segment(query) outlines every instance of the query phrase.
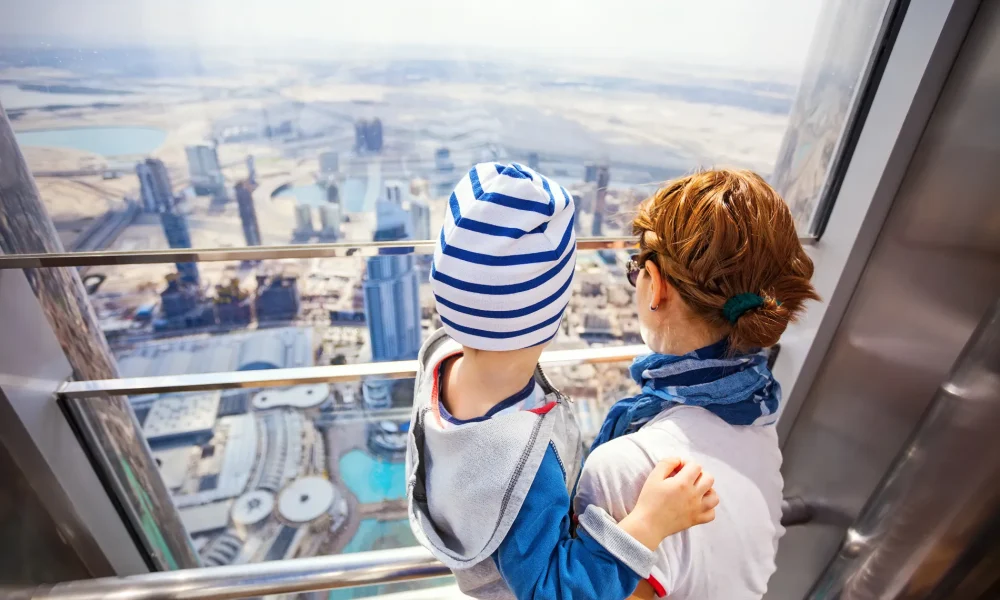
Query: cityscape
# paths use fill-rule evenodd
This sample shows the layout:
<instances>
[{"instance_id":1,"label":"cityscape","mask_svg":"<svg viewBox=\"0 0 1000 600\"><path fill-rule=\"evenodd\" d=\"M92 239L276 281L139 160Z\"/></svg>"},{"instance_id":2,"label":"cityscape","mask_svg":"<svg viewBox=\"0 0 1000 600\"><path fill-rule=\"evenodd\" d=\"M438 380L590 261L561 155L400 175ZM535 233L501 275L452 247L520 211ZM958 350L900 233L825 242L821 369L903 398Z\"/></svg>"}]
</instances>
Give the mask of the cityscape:
<instances>
[{"instance_id":1,"label":"cityscape","mask_svg":"<svg viewBox=\"0 0 1000 600\"><path fill-rule=\"evenodd\" d=\"M551 176L573 193L578 237L627 235L630 212L661 182L701 167L721 165L751 168L769 177L782 150L799 75L695 75L681 65L653 72L576 65L559 72L509 61L372 57L343 60L259 59L250 63L220 54L197 59L172 49L108 48L89 54L64 48L0 48L0 98L66 251L262 246L332 242L385 242L433 239L441 225L451 189L471 166L479 161L518 162ZM129 398L162 477L203 564L222 565L415 545L407 520L402 466L413 381L370 379L360 382L248 390L136 396ZM440 325L428 285L430 256L395 248L334 258L83 267L80 272L122 376L134 377L361 363L415 358L422 339ZM632 288L623 282L625 252L580 252L571 303L553 349L640 343ZM594 436L610 403L633 392L625 364L557 367L547 375L574 400L585 436ZM334 600L417 590L440 581L306 595Z\"/></svg>"}]
</instances>

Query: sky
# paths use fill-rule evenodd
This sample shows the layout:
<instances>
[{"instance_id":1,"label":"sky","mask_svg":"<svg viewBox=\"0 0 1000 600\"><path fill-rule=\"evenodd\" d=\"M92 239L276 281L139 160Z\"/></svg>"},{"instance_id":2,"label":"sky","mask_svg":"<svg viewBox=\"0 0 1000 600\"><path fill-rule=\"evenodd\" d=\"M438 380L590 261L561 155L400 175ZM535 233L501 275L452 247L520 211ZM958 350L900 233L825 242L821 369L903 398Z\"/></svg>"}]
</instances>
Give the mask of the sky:
<instances>
[{"instance_id":1,"label":"sky","mask_svg":"<svg viewBox=\"0 0 1000 600\"><path fill-rule=\"evenodd\" d=\"M664 60L737 68L796 71L803 65L822 0L509 0L494 2L473 0L14 0L5 7L0 29L0 39L17 43L43 38L59 46L164 45L283 47L300 44L339 47L371 46L397 48L412 46L434 47L452 50L509 51L546 55Z\"/></svg>"}]
</instances>

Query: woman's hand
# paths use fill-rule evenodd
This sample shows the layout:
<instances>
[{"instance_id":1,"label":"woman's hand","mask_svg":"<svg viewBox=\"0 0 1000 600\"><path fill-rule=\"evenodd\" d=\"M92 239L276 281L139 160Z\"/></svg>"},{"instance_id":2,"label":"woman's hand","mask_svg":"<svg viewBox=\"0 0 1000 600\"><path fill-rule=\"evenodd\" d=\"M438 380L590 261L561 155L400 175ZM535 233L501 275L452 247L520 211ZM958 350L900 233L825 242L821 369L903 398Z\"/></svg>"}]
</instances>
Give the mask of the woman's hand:
<instances>
[{"instance_id":1,"label":"woman's hand","mask_svg":"<svg viewBox=\"0 0 1000 600\"><path fill-rule=\"evenodd\" d=\"M713 488L714 478L702 470L701 466L691 462L685 463L680 458L671 458L659 462L647 478L643 486L634 509L619 523L620 527L641 543L651 550L655 550L666 537L694 526L712 521L715 517L715 508L719 502L718 496Z\"/></svg>"}]
</instances>

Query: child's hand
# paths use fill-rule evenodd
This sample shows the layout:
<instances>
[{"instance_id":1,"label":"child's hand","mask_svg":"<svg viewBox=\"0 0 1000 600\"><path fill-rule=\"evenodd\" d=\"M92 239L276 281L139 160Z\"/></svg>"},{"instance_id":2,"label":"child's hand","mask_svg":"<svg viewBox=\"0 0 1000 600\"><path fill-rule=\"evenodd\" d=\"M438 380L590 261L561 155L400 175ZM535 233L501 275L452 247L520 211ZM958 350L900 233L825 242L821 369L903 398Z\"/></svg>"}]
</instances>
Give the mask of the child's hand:
<instances>
[{"instance_id":1,"label":"child's hand","mask_svg":"<svg viewBox=\"0 0 1000 600\"><path fill-rule=\"evenodd\" d=\"M698 464L684 463L677 457L658 462L644 484L634 509L621 522L619 526L653 551L668 536L696 525L707 523L715 519L715 508L719 502L718 496L712 487L715 479L709 474L704 472Z\"/></svg>"}]
</instances>

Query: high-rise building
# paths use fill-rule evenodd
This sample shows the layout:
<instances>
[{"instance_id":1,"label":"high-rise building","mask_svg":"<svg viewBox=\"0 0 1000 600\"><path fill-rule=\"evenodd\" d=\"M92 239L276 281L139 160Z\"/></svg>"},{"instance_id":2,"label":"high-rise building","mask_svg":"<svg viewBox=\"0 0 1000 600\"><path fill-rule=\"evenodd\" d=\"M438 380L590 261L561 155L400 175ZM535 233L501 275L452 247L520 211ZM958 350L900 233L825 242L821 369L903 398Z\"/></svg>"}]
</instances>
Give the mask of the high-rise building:
<instances>
[{"instance_id":1,"label":"high-rise building","mask_svg":"<svg viewBox=\"0 0 1000 600\"><path fill-rule=\"evenodd\" d=\"M371 340L372 360L379 361L412 359L416 357L421 343L421 328L418 281L412 249L382 249L379 255L368 259L364 284L365 313ZM412 239L409 216L401 206L387 202L379 202L377 206L377 220L375 241L392 241Z\"/></svg>"},{"instance_id":2,"label":"high-rise building","mask_svg":"<svg viewBox=\"0 0 1000 600\"><path fill-rule=\"evenodd\" d=\"M375 153L380 153L383 148L383 126L381 121L378 117L368 123L367 140L368 151Z\"/></svg>"},{"instance_id":3,"label":"high-rise building","mask_svg":"<svg viewBox=\"0 0 1000 600\"><path fill-rule=\"evenodd\" d=\"M251 322L253 313L250 296L245 290L241 289L237 279L231 279L227 285L216 285L213 302L215 310L215 316L218 323L222 325L246 325Z\"/></svg>"},{"instance_id":4,"label":"high-rise building","mask_svg":"<svg viewBox=\"0 0 1000 600\"><path fill-rule=\"evenodd\" d=\"M597 185L593 217L592 230L592 236L602 236L603 226L603 222L606 211L606 199L607 189L610 179L610 171L608 165L601 165L597 167L596 180Z\"/></svg>"},{"instance_id":5,"label":"high-rise building","mask_svg":"<svg viewBox=\"0 0 1000 600\"><path fill-rule=\"evenodd\" d=\"M297 317L301 309L301 300L296 277L279 275L271 277L260 274L257 278L258 288L254 304L258 321L291 320Z\"/></svg>"},{"instance_id":6,"label":"high-rise building","mask_svg":"<svg viewBox=\"0 0 1000 600\"><path fill-rule=\"evenodd\" d=\"M312 207L307 204L297 204L295 208L296 227L293 233L294 238L300 241L309 239L315 234L313 223Z\"/></svg>"},{"instance_id":7,"label":"high-rise building","mask_svg":"<svg viewBox=\"0 0 1000 600\"><path fill-rule=\"evenodd\" d=\"M355 150L358 154L367 152L374 153L381 153L383 146L383 126L380 119L376 118L368 121L362 119L355 122Z\"/></svg>"},{"instance_id":8,"label":"high-rise building","mask_svg":"<svg viewBox=\"0 0 1000 600\"><path fill-rule=\"evenodd\" d=\"M170 248L190 248L192 244L186 217L179 205L179 199L173 196L169 174L163 162L158 159L146 159L143 163L139 163L136 168L140 183L144 209L150 212L158 212L165 237ZM200 285L199 271L196 263L175 263L182 283Z\"/></svg>"},{"instance_id":9,"label":"high-rise building","mask_svg":"<svg viewBox=\"0 0 1000 600\"><path fill-rule=\"evenodd\" d=\"M446 147L440 147L435 152L435 163L436 169L440 172L449 172L454 170L454 165L450 157L450 149Z\"/></svg>"},{"instance_id":10,"label":"high-rise building","mask_svg":"<svg viewBox=\"0 0 1000 600\"><path fill-rule=\"evenodd\" d=\"M339 154L334 151L320 152L319 159L319 164L320 174L324 176L329 176L336 175L339 171Z\"/></svg>"},{"instance_id":11,"label":"high-rise building","mask_svg":"<svg viewBox=\"0 0 1000 600\"><path fill-rule=\"evenodd\" d=\"M529 152L527 159L527 166L534 171L538 171L539 167L540 158L538 152Z\"/></svg>"},{"instance_id":12,"label":"high-rise building","mask_svg":"<svg viewBox=\"0 0 1000 600\"><path fill-rule=\"evenodd\" d=\"M173 192L167 168L161 160L149 158L137 164L136 169L137 176L140 182L140 192L143 209L147 212L154 213L173 209Z\"/></svg>"},{"instance_id":13,"label":"high-rise building","mask_svg":"<svg viewBox=\"0 0 1000 600\"><path fill-rule=\"evenodd\" d=\"M327 186L326 190L327 202L340 205L340 194L339 187L336 183L331 181Z\"/></svg>"},{"instance_id":14,"label":"high-rise building","mask_svg":"<svg viewBox=\"0 0 1000 600\"><path fill-rule=\"evenodd\" d=\"M384 194L383 198L386 201L399 206L404 206L408 203L410 196L409 186L403 182L395 180L390 180L385 182Z\"/></svg>"},{"instance_id":15,"label":"high-rise building","mask_svg":"<svg viewBox=\"0 0 1000 600\"><path fill-rule=\"evenodd\" d=\"M168 319L180 319L191 313L198 305L200 301L196 288L182 283L177 274L172 274L167 277L167 287L160 292L161 302L161 314Z\"/></svg>"},{"instance_id":16,"label":"high-rise building","mask_svg":"<svg viewBox=\"0 0 1000 600\"><path fill-rule=\"evenodd\" d=\"M205 144L185 147L187 157L191 183L197 193L202 194L225 195L225 182L216 147Z\"/></svg>"},{"instance_id":17,"label":"high-rise building","mask_svg":"<svg viewBox=\"0 0 1000 600\"><path fill-rule=\"evenodd\" d=\"M355 122L355 152L360 153L366 152L368 148L368 142L367 138L368 134L368 123L364 120L359 120Z\"/></svg>"},{"instance_id":18,"label":"high-rise building","mask_svg":"<svg viewBox=\"0 0 1000 600\"><path fill-rule=\"evenodd\" d=\"M170 212L165 211L160 213L161 225L170 248L192 248L191 238L186 216L180 211L180 207L174 206ZM181 282L200 286L200 277L197 264L192 262L175 263Z\"/></svg>"},{"instance_id":19,"label":"high-rise building","mask_svg":"<svg viewBox=\"0 0 1000 600\"><path fill-rule=\"evenodd\" d=\"M424 198L412 198L408 204L412 225L412 239L417 240L428 240L432 239L432 235L430 221L431 212L429 206ZM415 258L419 274L419 281L428 281L433 261L433 256L429 254L420 254Z\"/></svg>"},{"instance_id":20,"label":"high-rise building","mask_svg":"<svg viewBox=\"0 0 1000 600\"><path fill-rule=\"evenodd\" d=\"M247 180L252 187L256 187L258 182L257 181L257 176L255 164L255 157L251 154L247 155L245 160L247 172Z\"/></svg>"},{"instance_id":21,"label":"high-rise building","mask_svg":"<svg viewBox=\"0 0 1000 600\"><path fill-rule=\"evenodd\" d=\"M237 184L234 189L239 214L247 246L257 246L261 245L261 236L254 202L252 193L253 189L252 183L248 181L244 181Z\"/></svg>"},{"instance_id":22,"label":"high-rise building","mask_svg":"<svg viewBox=\"0 0 1000 600\"><path fill-rule=\"evenodd\" d=\"M430 219L431 215L430 209L427 203L421 199L411 199L409 203L409 210L412 222L412 232L414 240L427 240L431 239Z\"/></svg>"},{"instance_id":23,"label":"high-rise building","mask_svg":"<svg viewBox=\"0 0 1000 600\"><path fill-rule=\"evenodd\" d=\"M597 176L598 166L594 163L586 163L584 166L584 182L587 183L596 182Z\"/></svg>"},{"instance_id":24,"label":"high-rise building","mask_svg":"<svg viewBox=\"0 0 1000 600\"><path fill-rule=\"evenodd\" d=\"M336 241L340 236L341 216L340 205L336 203L327 203L319 207L320 227L319 236L325 241Z\"/></svg>"}]
</instances>

